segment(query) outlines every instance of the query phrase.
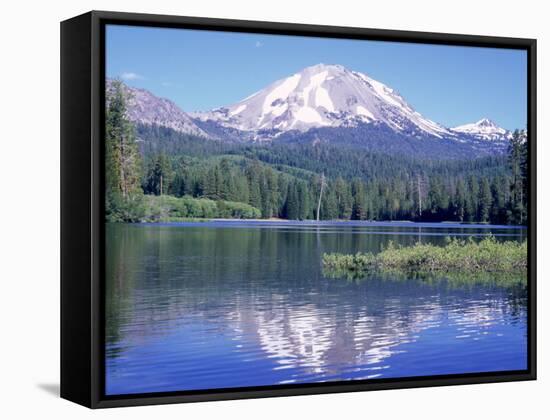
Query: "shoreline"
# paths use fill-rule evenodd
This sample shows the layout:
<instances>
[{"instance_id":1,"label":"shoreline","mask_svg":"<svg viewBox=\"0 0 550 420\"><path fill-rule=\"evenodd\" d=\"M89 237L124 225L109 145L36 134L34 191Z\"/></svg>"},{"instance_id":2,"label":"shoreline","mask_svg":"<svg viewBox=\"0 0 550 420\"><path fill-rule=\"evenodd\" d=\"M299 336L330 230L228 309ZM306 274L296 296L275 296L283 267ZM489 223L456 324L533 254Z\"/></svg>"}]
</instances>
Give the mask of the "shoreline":
<instances>
[{"instance_id":1,"label":"shoreline","mask_svg":"<svg viewBox=\"0 0 550 420\"><path fill-rule=\"evenodd\" d=\"M442 222L389 221L347 220L320 220L322 221L310 220L264 219L242 219L220 218L188 218L190 219L157 221L151 222L128 222L119 224L142 225L170 225L174 226L183 225L222 224L231 225L244 225L259 226L264 225L281 226L285 225L290 226L308 226L312 227L319 226L366 226L416 228L432 228L436 229L440 228L457 229L491 229L514 230L526 230L528 226L522 225L497 225L481 223L470 223L446 221ZM104 222L107 224L114 224L118 222Z\"/></svg>"},{"instance_id":2,"label":"shoreline","mask_svg":"<svg viewBox=\"0 0 550 420\"><path fill-rule=\"evenodd\" d=\"M494 228L522 228L526 229L527 225L496 225L487 223L475 222L456 222L452 221L432 222L420 222L404 220L344 220L322 220L318 221L314 220L294 220L271 218L273 219L241 219L219 218L214 218L210 219L203 219L212 222L230 222L245 223L249 222L256 223L284 223L293 224L316 225L370 225L389 225L394 226L398 225L407 226L417 226L421 227L425 226L429 227L432 226L436 227L455 226L475 228L485 228L489 227Z\"/></svg>"}]
</instances>

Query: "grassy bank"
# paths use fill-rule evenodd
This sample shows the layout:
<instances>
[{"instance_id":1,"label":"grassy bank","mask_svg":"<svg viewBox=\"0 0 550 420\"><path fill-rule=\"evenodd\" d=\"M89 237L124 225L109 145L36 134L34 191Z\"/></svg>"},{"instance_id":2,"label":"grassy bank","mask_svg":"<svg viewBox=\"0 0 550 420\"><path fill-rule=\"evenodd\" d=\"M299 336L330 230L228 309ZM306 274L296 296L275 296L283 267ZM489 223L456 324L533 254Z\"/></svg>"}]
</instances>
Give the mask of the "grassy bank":
<instances>
[{"instance_id":1,"label":"grassy bank","mask_svg":"<svg viewBox=\"0 0 550 420\"><path fill-rule=\"evenodd\" d=\"M358 278L375 271L388 272L408 273L414 275L456 273L472 274L476 276L483 274L497 273L525 274L527 266L527 244L511 241L499 242L493 237L489 237L477 242L470 240L447 239L446 246L439 246L418 243L412 246L396 246L390 243L388 247L377 254L369 253L359 253L350 255L335 253L323 255L323 268L333 277L337 276Z\"/></svg>"}]
</instances>

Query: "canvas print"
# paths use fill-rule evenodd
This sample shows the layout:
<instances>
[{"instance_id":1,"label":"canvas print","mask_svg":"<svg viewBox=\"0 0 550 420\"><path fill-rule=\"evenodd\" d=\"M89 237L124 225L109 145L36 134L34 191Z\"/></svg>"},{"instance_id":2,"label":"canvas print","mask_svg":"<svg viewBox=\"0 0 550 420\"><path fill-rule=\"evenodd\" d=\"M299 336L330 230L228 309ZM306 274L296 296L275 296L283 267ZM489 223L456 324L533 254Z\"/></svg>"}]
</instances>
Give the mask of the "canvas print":
<instances>
[{"instance_id":1,"label":"canvas print","mask_svg":"<svg viewBox=\"0 0 550 420\"><path fill-rule=\"evenodd\" d=\"M528 209L527 52L523 50L115 25L108 24L105 31L105 384L106 396L397 379L527 370L527 237Z\"/></svg>"}]
</instances>

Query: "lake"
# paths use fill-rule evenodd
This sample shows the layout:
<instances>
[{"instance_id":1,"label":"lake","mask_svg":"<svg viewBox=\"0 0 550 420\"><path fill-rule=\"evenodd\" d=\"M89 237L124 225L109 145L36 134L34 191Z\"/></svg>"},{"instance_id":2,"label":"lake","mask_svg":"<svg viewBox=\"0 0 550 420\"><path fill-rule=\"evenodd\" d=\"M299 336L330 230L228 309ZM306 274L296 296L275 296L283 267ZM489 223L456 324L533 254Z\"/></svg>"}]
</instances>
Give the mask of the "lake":
<instances>
[{"instance_id":1,"label":"lake","mask_svg":"<svg viewBox=\"0 0 550 420\"><path fill-rule=\"evenodd\" d=\"M480 225L347 222L343 223L213 221L201 223L155 224L106 224L106 395L322 382L527 369L527 294L524 286L502 287L488 282L462 286L443 279L407 279L381 275L353 281L323 276L321 257L324 252L377 252L390 242L409 246L419 241L444 245L445 236L481 238L491 233L499 240L524 240L527 230L517 227Z\"/></svg>"}]
</instances>

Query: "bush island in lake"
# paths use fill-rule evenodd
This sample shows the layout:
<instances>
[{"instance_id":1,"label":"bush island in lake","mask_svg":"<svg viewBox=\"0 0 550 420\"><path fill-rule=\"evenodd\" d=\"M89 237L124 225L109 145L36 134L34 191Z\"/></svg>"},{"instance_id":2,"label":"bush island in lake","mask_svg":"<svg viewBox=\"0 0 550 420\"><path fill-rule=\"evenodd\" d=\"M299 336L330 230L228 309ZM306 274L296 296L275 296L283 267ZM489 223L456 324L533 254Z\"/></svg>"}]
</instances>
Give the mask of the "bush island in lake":
<instances>
[{"instance_id":1,"label":"bush island in lake","mask_svg":"<svg viewBox=\"0 0 550 420\"><path fill-rule=\"evenodd\" d=\"M527 243L514 241L498 242L494 237L490 236L481 241L452 239L448 238L445 246L418 243L412 246L396 246L390 242L389 246L378 254L368 253L347 254L333 253L323 255L323 266L329 276L336 277L353 277L358 278L375 271L387 271L392 272L433 274L444 273L509 273L522 274L526 273L527 263Z\"/></svg>"}]
</instances>

